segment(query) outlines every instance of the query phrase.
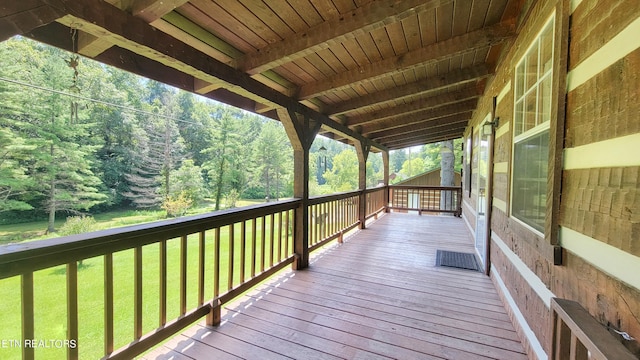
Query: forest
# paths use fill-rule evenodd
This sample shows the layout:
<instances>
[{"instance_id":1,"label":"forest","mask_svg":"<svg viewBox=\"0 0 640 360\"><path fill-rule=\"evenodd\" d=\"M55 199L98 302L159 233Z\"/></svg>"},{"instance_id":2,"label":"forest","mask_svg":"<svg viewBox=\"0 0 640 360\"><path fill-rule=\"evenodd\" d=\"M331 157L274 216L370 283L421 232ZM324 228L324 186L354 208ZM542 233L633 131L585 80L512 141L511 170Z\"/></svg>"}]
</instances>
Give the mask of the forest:
<instances>
[{"instance_id":1,"label":"forest","mask_svg":"<svg viewBox=\"0 0 640 360\"><path fill-rule=\"evenodd\" d=\"M208 203L216 210L235 206L240 199L276 200L292 196L293 152L284 130L279 122L182 91L94 61L17 36L0 44L0 199L0 225L47 219L47 233L55 232L55 219L72 215L91 215L121 209L163 209L167 216L182 216L189 209ZM310 156L311 196L357 189L357 157L353 147L319 136L313 144ZM439 144L430 145L390 152L390 173L397 173L396 182L440 166ZM376 186L383 176L381 154L372 153L367 162L367 187ZM456 142L456 169L460 168L460 145Z\"/></svg>"}]
</instances>

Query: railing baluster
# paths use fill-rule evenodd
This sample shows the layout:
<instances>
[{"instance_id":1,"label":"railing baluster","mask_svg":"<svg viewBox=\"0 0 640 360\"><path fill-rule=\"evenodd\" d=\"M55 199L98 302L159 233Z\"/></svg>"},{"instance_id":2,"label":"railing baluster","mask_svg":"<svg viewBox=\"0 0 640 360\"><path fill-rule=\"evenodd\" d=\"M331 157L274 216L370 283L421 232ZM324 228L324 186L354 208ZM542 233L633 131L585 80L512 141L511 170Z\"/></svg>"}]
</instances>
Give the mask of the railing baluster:
<instances>
[{"instance_id":1,"label":"railing baluster","mask_svg":"<svg viewBox=\"0 0 640 360\"><path fill-rule=\"evenodd\" d=\"M104 255L104 350L106 355L111 354L114 349L114 326L113 321L114 317L113 300L113 253L108 253Z\"/></svg>"},{"instance_id":2,"label":"railing baluster","mask_svg":"<svg viewBox=\"0 0 640 360\"><path fill-rule=\"evenodd\" d=\"M271 212L270 217L270 259L269 263L272 267L274 263L274 258L275 248L274 250L275 243L274 239L275 229L275 214Z\"/></svg>"},{"instance_id":3,"label":"railing baluster","mask_svg":"<svg viewBox=\"0 0 640 360\"><path fill-rule=\"evenodd\" d=\"M167 321L166 317L167 311L167 240L162 240L159 244L159 309L159 324L161 327L165 325Z\"/></svg>"},{"instance_id":4,"label":"railing baluster","mask_svg":"<svg viewBox=\"0 0 640 360\"><path fill-rule=\"evenodd\" d=\"M278 212L278 231L277 235L278 239L277 246L278 247L277 252L277 261L275 262L279 262L282 258L282 212Z\"/></svg>"},{"instance_id":5,"label":"railing baluster","mask_svg":"<svg viewBox=\"0 0 640 360\"><path fill-rule=\"evenodd\" d=\"M219 297L220 282L220 227L216 227L214 233L214 289L214 293L213 295L215 299Z\"/></svg>"},{"instance_id":6,"label":"railing baluster","mask_svg":"<svg viewBox=\"0 0 640 360\"><path fill-rule=\"evenodd\" d=\"M289 256L289 222L290 210L285 211L285 241L284 256L287 257Z\"/></svg>"},{"instance_id":7,"label":"railing baluster","mask_svg":"<svg viewBox=\"0 0 640 360\"><path fill-rule=\"evenodd\" d=\"M198 258L198 307L204 303L204 294L205 272L205 243L206 235L204 230L199 233Z\"/></svg>"},{"instance_id":8,"label":"railing baluster","mask_svg":"<svg viewBox=\"0 0 640 360\"><path fill-rule=\"evenodd\" d=\"M240 281L241 284L245 282L245 269L246 263L245 259L246 255L246 221L242 221L240 224L241 228L240 239L240 267L239 271Z\"/></svg>"},{"instance_id":9,"label":"railing baluster","mask_svg":"<svg viewBox=\"0 0 640 360\"><path fill-rule=\"evenodd\" d=\"M587 350L574 333L572 333L570 343L570 360L586 360L589 358Z\"/></svg>"},{"instance_id":10,"label":"railing baluster","mask_svg":"<svg viewBox=\"0 0 640 360\"><path fill-rule=\"evenodd\" d=\"M318 239L318 242L322 241L323 239L327 237L328 233L328 229L330 225L329 221L328 202L327 204L326 202L321 205L322 209L322 213L321 222L322 224L321 229L321 233Z\"/></svg>"},{"instance_id":11,"label":"railing baluster","mask_svg":"<svg viewBox=\"0 0 640 360\"><path fill-rule=\"evenodd\" d=\"M319 205L313 205L312 207L312 211L309 212L309 218L310 216L309 225L309 230L311 234L310 237L309 241L309 245L311 245L315 244L318 238L319 234L319 227L318 223L319 215Z\"/></svg>"},{"instance_id":12,"label":"railing baluster","mask_svg":"<svg viewBox=\"0 0 640 360\"><path fill-rule=\"evenodd\" d=\"M234 236L235 236L234 232L235 224L229 224L228 227L228 277L227 290L231 290L233 288L234 266L235 261L234 254L235 240Z\"/></svg>"},{"instance_id":13,"label":"railing baluster","mask_svg":"<svg viewBox=\"0 0 640 360\"><path fill-rule=\"evenodd\" d=\"M322 238L324 239L328 238L333 232L333 213L332 209L333 201L329 201L331 202L326 203L326 214L325 218L327 223L325 229L326 227L325 236Z\"/></svg>"},{"instance_id":14,"label":"railing baluster","mask_svg":"<svg viewBox=\"0 0 640 360\"><path fill-rule=\"evenodd\" d=\"M336 201L332 201L328 203L329 211L329 220L330 218L329 225L329 231L326 237L332 236L336 231L335 207Z\"/></svg>"},{"instance_id":15,"label":"railing baluster","mask_svg":"<svg viewBox=\"0 0 640 360\"><path fill-rule=\"evenodd\" d=\"M27 346L26 340L34 339L34 291L33 272L21 274L21 284L22 306L21 313L22 311L22 345L24 345L22 352L22 359L34 359L34 352L35 348L32 346Z\"/></svg>"},{"instance_id":16,"label":"railing baluster","mask_svg":"<svg viewBox=\"0 0 640 360\"><path fill-rule=\"evenodd\" d=\"M180 268L179 272L180 280L179 288L180 310L180 316L186 315L187 301L187 235L182 235L180 241Z\"/></svg>"},{"instance_id":17,"label":"railing baluster","mask_svg":"<svg viewBox=\"0 0 640 360\"><path fill-rule=\"evenodd\" d=\"M142 319L143 307L142 274L142 248L139 246L134 248L134 339L137 340L141 338L143 334L142 331Z\"/></svg>"},{"instance_id":18,"label":"railing baluster","mask_svg":"<svg viewBox=\"0 0 640 360\"><path fill-rule=\"evenodd\" d=\"M78 273L78 265L76 261L74 261L67 264L66 268L67 278L67 340L77 340L78 338ZM67 346L67 359L78 359L78 350L77 346Z\"/></svg>"},{"instance_id":19,"label":"railing baluster","mask_svg":"<svg viewBox=\"0 0 640 360\"><path fill-rule=\"evenodd\" d=\"M256 265L257 255L256 257L257 249L257 223L256 225L257 219L253 217L252 222L252 243L251 248L252 253L251 270L251 278L255 277L256 271Z\"/></svg>"},{"instance_id":20,"label":"railing baluster","mask_svg":"<svg viewBox=\"0 0 640 360\"><path fill-rule=\"evenodd\" d=\"M260 265L261 272L264 272L265 268L266 248L266 216L263 216L262 218L261 231L262 229L261 240L261 267Z\"/></svg>"}]
</instances>

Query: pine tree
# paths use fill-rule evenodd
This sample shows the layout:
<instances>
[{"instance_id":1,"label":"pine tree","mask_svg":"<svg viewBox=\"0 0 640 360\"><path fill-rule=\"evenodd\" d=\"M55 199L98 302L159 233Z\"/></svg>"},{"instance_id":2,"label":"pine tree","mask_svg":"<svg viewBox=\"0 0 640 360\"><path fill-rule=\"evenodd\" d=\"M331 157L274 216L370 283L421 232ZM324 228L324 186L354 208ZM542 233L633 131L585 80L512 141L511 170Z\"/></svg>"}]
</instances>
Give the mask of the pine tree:
<instances>
[{"instance_id":1,"label":"pine tree","mask_svg":"<svg viewBox=\"0 0 640 360\"><path fill-rule=\"evenodd\" d=\"M7 74L22 81L37 84L47 89L36 91L22 87L6 92L3 96L5 110L2 115L11 131L23 139L22 143L30 148L29 158L18 162L35 185L29 191L33 204L48 214L48 232L55 232L54 223L57 212L78 213L104 201L106 197L99 191L100 179L93 174L95 147L85 144L93 125L85 112L80 112L80 105L74 98L64 95L77 87L77 66L71 69L68 65L69 54L57 49L40 46L23 39L11 39L9 43L10 50L5 52L3 58L17 65L20 71Z\"/></svg>"}]
</instances>

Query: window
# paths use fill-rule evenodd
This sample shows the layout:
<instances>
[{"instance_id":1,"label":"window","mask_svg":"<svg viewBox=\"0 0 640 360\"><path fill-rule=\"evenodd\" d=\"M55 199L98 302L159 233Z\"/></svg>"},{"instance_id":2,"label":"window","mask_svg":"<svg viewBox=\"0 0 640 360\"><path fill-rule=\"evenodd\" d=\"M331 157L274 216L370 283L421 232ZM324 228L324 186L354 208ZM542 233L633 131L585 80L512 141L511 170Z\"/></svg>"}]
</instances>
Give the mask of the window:
<instances>
[{"instance_id":1,"label":"window","mask_svg":"<svg viewBox=\"0 0 640 360\"><path fill-rule=\"evenodd\" d=\"M552 16L515 68L514 140L511 209L511 215L539 232L543 233L545 224L547 179L549 146L549 127L551 114L554 35L554 17Z\"/></svg>"}]
</instances>

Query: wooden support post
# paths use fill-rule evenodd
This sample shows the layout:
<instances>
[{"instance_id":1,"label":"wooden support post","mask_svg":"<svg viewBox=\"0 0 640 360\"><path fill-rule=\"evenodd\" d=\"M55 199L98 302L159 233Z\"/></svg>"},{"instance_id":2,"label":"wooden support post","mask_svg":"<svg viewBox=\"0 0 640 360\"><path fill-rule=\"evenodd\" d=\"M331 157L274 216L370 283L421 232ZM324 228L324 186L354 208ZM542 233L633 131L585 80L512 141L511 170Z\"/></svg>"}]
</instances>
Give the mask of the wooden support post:
<instances>
[{"instance_id":1,"label":"wooden support post","mask_svg":"<svg viewBox=\"0 0 640 360\"><path fill-rule=\"evenodd\" d=\"M308 267L309 261L309 212L308 208L309 202L309 150L322 123L312 120L305 116L300 115L291 110L281 108L277 110L278 116L283 125L291 143L294 151L294 197L300 199L300 205L295 209L293 222L294 226L293 234L294 250L294 256L293 269L298 270Z\"/></svg>"},{"instance_id":2,"label":"wooden support post","mask_svg":"<svg viewBox=\"0 0 640 360\"><path fill-rule=\"evenodd\" d=\"M382 151L383 171L383 183L385 190L383 194L384 208L386 213L390 212L389 211L389 177L390 173L389 160L389 151Z\"/></svg>"},{"instance_id":3,"label":"wooden support post","mask_svg":"<svg viewBox=\"0 0 640 360\"><path fill-rule=\"evenodd\" d=\"M210 312L207 314L206 319L206 325L216 327L214 326L219 326L221 322L221 303L220 299L214 299L212 302Z\"/></svg>"},{"instance_id":4,"label":"wooden support post","mask_svg":"<svg viewBox=\"0 0 640 360\"><path fill-rule=\"evenodd\" d=\"M358 217L360 224L360 229L365 229L367 203L366 200L366 195L364 190L366 190L366 163L371 146L370 144L362 141L355 141L354 147L355 146L358 159L359 166L358 179L358 188L361 192L360 197L358 213Z\"/></svg>"}]
</instances>

